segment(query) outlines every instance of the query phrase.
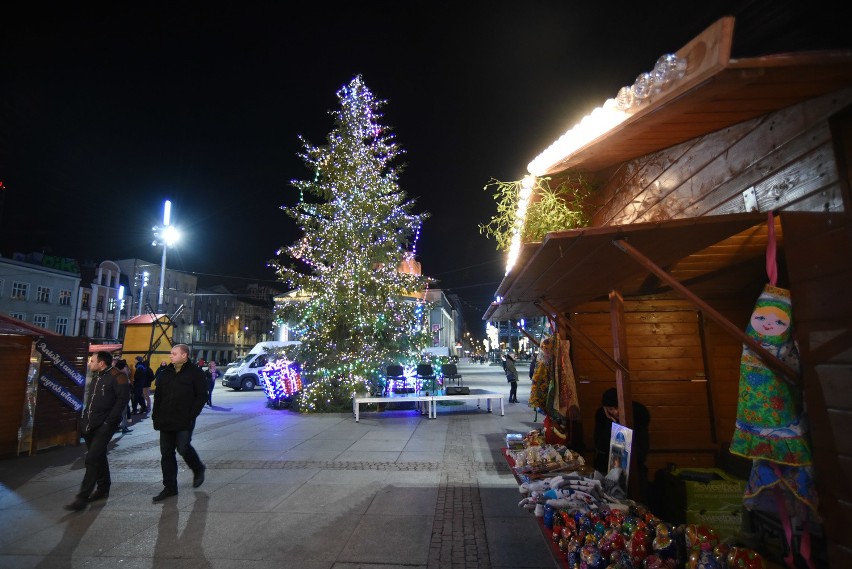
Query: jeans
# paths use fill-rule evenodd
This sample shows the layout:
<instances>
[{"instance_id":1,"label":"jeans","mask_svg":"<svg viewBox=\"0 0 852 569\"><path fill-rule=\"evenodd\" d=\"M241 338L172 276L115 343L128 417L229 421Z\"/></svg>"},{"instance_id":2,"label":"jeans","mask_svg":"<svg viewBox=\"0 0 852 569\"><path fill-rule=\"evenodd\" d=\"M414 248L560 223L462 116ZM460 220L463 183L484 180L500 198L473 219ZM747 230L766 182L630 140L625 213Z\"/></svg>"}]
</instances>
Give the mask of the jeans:
<instances>
[{"instance_id":1,"label":"jeans","mask_svg":"<svg viewBox=\"0 0 852 569\"><path fill-rule=\"evenodd\" d=\"M85 499L94 491L96 484L99 489L108 491L111 484L110 472L107 458L108 446L114 432L114 426L105 423L94 430L83 434L84 441L87 447L85 462L86 469L78 497Z\"/></svg>"},{"instance_id":2,"label":"jeans","mask_svg":"<svg viewBox=\"0 0 852 569\"><path fill-rule=\"evenodd\" d=\"M160 430L161 467L163 476L163 484L166 488L177 491L177 476L178 470L175 452L180 454L193 473L197 473L205 468L198 454L191 444L192 431L166 431Z\"/></svg>"},{"instance_id":3,"label":"jeans","mask_svg":"<svg viewBox=\"0 0 852 569\"><path fill-rule=\"evenodd\" d=\"M517 401L517 381L508 382L510 383L510 395L509 400L510 402L515 401Z\"/></svg>"}]
</instances>

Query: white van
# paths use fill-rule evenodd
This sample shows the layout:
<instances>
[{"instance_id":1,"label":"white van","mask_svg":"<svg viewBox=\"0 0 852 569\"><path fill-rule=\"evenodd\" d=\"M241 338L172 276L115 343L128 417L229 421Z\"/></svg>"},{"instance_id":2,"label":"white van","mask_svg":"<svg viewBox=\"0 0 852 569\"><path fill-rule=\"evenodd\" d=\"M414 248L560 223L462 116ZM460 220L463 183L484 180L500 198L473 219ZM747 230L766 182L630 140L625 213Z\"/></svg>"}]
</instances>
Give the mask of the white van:
<instances>
[{"instance_id":1,"label":"white van","mask_svg":"<svg viewBox=\"0 0 852 569\"><path fill-rule=\"evenodd\" d=\"M269 352L280 354L283 352L290 360L297 361L296 351L301 342L297 341L267 341L256 344L247 355L230 364L222 377L222 386L231 388L236 391L245 390L250 391L263 382L258 373L269 361Z\"/></svg>"}]
</instances>

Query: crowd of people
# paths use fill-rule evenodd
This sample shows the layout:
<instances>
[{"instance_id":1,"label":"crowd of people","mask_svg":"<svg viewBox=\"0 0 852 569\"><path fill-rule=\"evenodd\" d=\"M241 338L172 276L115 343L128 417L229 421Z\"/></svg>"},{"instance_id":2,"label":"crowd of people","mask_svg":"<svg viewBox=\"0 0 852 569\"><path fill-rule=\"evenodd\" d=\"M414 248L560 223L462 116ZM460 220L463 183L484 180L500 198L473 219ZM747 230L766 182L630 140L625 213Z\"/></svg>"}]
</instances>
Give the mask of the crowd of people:
<instances>
[{"instance_id":1,"label":"crowd of people","mask_svg":"<svg viewBox=\"0 0 852 569\"><path fill-rule=\"evenodd\" d=\"M156 373L151 370L149 362L140 356L136 356L136 366L131 370L125 359L116 359L108 351L99 351L91 355L88 365L92 377L87 384L86 402L82 413L81 434L86 446L85 473L78 492L73 501L64 507L71 511L83 511L90 503L108 498L111 482L108 460L108 445L114 435L132 433L128 426L133 415L151 415L154 429L159 432L163 490L151 499L156 503L178 495L176 454L180 454L193 473L192 487L197 488L204 482L206 468L191 443L192 436L197 418L206 404L212 407L212 394L216 379L222 375L214 362L210 361L206 371L189 359L190 347L184 344L176 344L170 351L169 362L162 361ZM155 387L152 401L151 387Z\"/></svg>"}]
</instances>

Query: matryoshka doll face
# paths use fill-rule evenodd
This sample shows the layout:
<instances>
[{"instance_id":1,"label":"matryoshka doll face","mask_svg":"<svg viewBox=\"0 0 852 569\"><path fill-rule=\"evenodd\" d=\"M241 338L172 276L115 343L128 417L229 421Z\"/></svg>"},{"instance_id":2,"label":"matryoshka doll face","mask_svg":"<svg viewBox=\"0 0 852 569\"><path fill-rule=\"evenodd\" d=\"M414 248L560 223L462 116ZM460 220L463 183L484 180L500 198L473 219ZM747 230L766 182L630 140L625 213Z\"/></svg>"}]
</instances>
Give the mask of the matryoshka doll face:
<instances>
[{"instance_id":1,"label":"matryoshka doll face","mask_svg":"<svg viewBox=\"0 0 852 569\"><path fill-rule=\"evenodd\" d=\"M759 336L767 337L780 336L786 332L790 325L790 318L784 311L775 306L768 305L756 307L753 312L750 321L752 328L756 331Z\"/></svg>"}]
</instances>

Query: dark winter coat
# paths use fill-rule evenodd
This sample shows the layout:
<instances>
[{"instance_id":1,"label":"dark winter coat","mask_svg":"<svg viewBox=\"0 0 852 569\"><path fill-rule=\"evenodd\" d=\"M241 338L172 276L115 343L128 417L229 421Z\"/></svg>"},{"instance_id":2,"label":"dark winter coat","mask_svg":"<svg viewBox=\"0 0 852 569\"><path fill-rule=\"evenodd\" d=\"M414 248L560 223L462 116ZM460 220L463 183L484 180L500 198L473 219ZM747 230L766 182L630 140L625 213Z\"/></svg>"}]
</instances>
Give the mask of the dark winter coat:
<instances>
[{"instance_id":1,"label":"dark winter coat","mask_svg":"<svg viewBox=\"0 0 852 569\"><path fill-rule=\"evenodd\" d=\"M506 374L508 383L514 382L518 380L517 371L515 363L513 359L509 357L507 357L504 363L504 367Z\"/></svg>"},{"instance_id":2,"label":"dark winter coat","mask_svg":"<svg viewBox=\"0 0 852 569\"><path fill-rule=\"evenodd\" d=\"M89 385L88 402L83 412L81 423L81 432L87 433L95 430L105 423L117 428L121 420L122 414L130 398L130 385L127 375L111 367L101 372L94 373Z\"/></svg>"},{"instance_id":3,"label":"dark winter coat","mask_svg":"<svg viewBox=\"0 0 852 569\"><path fill-rule=\"evenodd\" d=\"M206 404L208 396L207 382L201 369L191 362L187 361L177 373L174 364L167 365L157 377L153 406L153 426L155 430L176 431L193 431L196 419Z\"/></svg>"},{"instance_id":4,"label":"dark winter coat","mask_svg":"<svg viewBox=\"0 0 852 569\"><path fill-rule=\"evenodd\" d=\"M153 379L153 374L149 367L143 363L140 363L135 366L134 382L137 389L149 388Z\"/></svg>"}]
</instances>

